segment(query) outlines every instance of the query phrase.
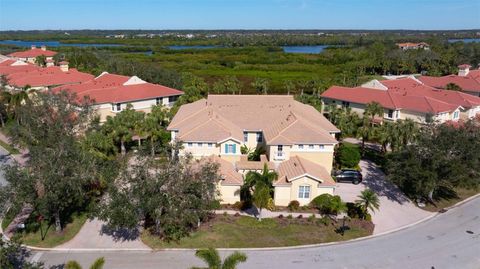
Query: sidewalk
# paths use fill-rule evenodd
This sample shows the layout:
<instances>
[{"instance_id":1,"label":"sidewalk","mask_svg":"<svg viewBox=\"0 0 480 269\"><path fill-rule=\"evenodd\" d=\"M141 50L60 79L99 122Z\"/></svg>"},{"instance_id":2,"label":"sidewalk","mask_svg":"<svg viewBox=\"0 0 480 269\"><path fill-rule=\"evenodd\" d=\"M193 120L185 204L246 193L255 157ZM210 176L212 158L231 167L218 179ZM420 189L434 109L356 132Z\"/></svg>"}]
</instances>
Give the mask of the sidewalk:
<instances>
[{"instance_id":1,"label":"sidewalk","mask_svg":"<svg viewBox=\"0 0 480 269\"><path fill-rule=\"evenodd\" d=\"M20 148L19 150L20 154L10 154L11 157L22 166L28 161L29 153L27 149L22 149ZM7 144L11 145L11 141L10 140L4 133L0 132L0 140Z\"/></svg>"}]
</instances>

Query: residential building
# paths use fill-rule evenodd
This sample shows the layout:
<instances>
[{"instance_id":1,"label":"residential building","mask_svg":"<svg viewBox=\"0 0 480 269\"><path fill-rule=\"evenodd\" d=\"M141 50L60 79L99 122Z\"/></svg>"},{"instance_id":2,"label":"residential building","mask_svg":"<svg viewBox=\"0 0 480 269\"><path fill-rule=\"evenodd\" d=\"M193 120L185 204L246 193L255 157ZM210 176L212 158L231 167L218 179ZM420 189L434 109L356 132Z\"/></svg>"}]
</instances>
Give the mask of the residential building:
<instances>
[{"instance_id":1,"label":"residential building","mask_svg":"<svg viewBox=\"0 0 480 269\"><path fill-rule=\"evenodd\" d=\"M450 84L454 84L461 88L462 92L476 96L480 98L480 69L472 70L470 65L466 64L458 65L459 70L457 75L453 75L455 74L440 77L426 76L420 76L418 79L423 83L432 87L440 89L445 89Z\"/></svg>"},{"instance_id":2,"label":"residential building","mask_svg":"<svg viewBox=\"0 0 480 269\"><path fill-rule=\"evenodd\" d=\"M406 119L411 119L419 123L425 123L431 121L441 123L448 121L457 121L461 119L471 118L480 113L480 98L456 91L442 90L431 87L412 77L406 78L379 81L373 80L358 87L351 88L347 87L333 86L322 94L322 102L324 106L329 105L348 107L354 112L362 116L367 104L373 102L378 102L384 109L383 120L394 121Z\"/></svg>"},{"instance_id":3,"label":"residential building","mask_svg":"<svg viewBox=\"0 0 480 269\"><path fill-rule=\"evenodd\" d=\"M12 89L19 89L28 86L33 89L40 90L46 90L61 85L66 85L77 84L94 79L93 75L87 73L81 72L74 68L69 68L67 62L61 62L59 66L53 66L42 68L37 68L29 67L28 70L24 70L23 72L15 72L7 75L8 84L10 85ZM9 70L13 70L14 68L10 66ZM24 69L28 68L25 65Z\"/></svg>"},{"instance_id":4,"label":"residential building","mask_svg":"<svg viewBox=\"0 0 480 269\"><path fill-rule=\"evenodd\" d=\"M173 119L167 129L171 132L172 142L180 142L184 145L179 155L191 154L196 159L208 158L215 156L231 164L235 172L244 175L250 171L261 171L266 164L269 169L277 171L280 177L275 186L279 190L275 197L275 205L286 205L292 200L297 200L303 205L308 203L317 193L328 193L333 194L335 186L330 176L332 168L334 147L338 143L334 135L340 131L326 119L314 108L296 101L290 96L260 95L210 95L206 98L190 104L183 105ZM240 149L243 145L252 150L262 148L267 154L258 162L247 161ZM230 203L239 200L239 195L232 197L230 193L220 188L223 202ZM236 182L237 191L244 182Z\"/></svg>"},{"instance_id":5,"label":"residential building","mask_svg":"<svg viewBox=\"0 0 480 269\"><path fill-rule=\"evenodd\" d=\"M405 42L407 43L398 43L396 44L399 48L403 50L418 49L422 49L429 50L430 48L429 44L428 44L424 42L415 43L409 42Z\"/></svg>"},{"instance_id":6,"label":"residential building","mask_svg":"<svg viewBox=\"0 0 480 269\"><path fill-rule=\"evenodd\" d=\"M45 56L47 61L48 60L53 60L53 58L57 53L57 52L49 50L47 50L46 46L41 46L41 48L38 48L34 45L32 45L30 50L24 51L15 52L7 55L13 59L34 64L36 61L36 57L41 56Z\"/></svg>"},{"instance_id":7,"label":"residential building","mask_svg":"<svg viewBox=\"0 0 480 269\"><path fill-rule=\"evenodd\" d=\"M9 58L1 58L0 61L0 75L2 75L6 77L14 73L24 73L40 69L40 67L34 64L28 63L22 61Z\"/></svg>"},{"instance_id":8,"label":"residential building","mask_svg":"<svg viewBox=\"0 0 480 269\"><path fill-rule=\"evenodd\" d=\"M136 76L126 76L111 74L104 72L99 76L75 85L65 85L54 88L54 92L58 92L63 90L71 93L75 93L79 98L89 97L93 102L96 109L100 117L100 121L104 122L108 116L114 116L126 108L128 104L132 105L133 109L149 113L153 105L164 105L170 108L183 92L175 89L160 85L149 83L140 79Z\"/></svg>"}]
</instances>

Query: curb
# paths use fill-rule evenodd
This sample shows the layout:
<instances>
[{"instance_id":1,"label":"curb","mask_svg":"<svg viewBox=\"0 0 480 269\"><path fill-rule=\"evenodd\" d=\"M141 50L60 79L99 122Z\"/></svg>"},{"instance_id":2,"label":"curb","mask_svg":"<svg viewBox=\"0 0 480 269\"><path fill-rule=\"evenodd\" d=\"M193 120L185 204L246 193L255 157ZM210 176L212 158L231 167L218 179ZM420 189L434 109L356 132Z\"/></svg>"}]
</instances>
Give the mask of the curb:
<instances>
[{"instance_id":1,"label":"curb","mask_svg":"<svg viewBox=\"0 0 480 269\"><path fill-rule=\"evenodd\" d=\"M389 231L384 232L377 234L349 240L315 244L281 247L248 248L216 248L220 251L267 251L284 250L303 249L345 244L353 243L372 239L405 230L417 225L428 221L442 214L444 214L439 212L433 214L420 220ZM43 248L24 245L27 248L31 250L57 252L68 252L72 253L79 252L127 252L125 251L143 252L182 251L195 251L195 248L174 248L152 249L96 249L92 248L86 249L75 249L53 248ZM480 193L454 204L456 205L445 208L447 211L467 203L475 199L480 197ZM8 239L4 234L4 238ZM0 228L0 232L2 232L1 227Z\"/></svg>"}]
</instances>

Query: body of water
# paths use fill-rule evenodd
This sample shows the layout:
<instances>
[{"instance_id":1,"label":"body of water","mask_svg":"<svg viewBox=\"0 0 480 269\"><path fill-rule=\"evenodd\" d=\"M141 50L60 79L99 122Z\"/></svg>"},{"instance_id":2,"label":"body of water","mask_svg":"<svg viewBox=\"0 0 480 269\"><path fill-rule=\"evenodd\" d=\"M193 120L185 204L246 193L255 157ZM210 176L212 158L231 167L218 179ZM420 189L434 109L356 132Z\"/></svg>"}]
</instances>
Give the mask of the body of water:
<instances>
[{"instance_id":1,"label":"body of water","mask_svg":"<svg viewBox=\"0 0 480 269\"><path fill-rule=\"evenodd\" d=\"M99 44L77 43L62 43L58 41L31 41L9 40L0 40L0 44L7 45L13 45L23 47L30 47L34 45L38 47L44 45L48 47L58 47L62 46L73 47L104 47L121 46L125 46L121 44Z\"/></svg>"},{"instance_id":2,"label":"body of water","mask_svg":"<svg viewBox=\"0 0 480 269\"><path fill-rule=\"evenodd\" d=\"M480 38L467 38L465 39L449 39L448 42L453 43L457 42L470 43L479 42L480 44Z\"/></svg>"},{"instance_id":3,"label":"body of water","mask_svg":"<svg viewBox=\"0 0 480 269\"><path fill-rule=\"evenodd\" d=\"M221 46L211 45L174 45L170 46L167 46L168 49L175 50L179 50L196 49L206 49L221 48Z\"/></svg>"},{"instance_id":4,"label":"body of water","mask_svg":"<svg viewBox=\"0 0 480 269\"><path fill-rule=\"evenodd\" d=\"M318 45L314 46L282 46L283 49L285 53L293 53L312 54L317 54L321 53L324 49L329 47L331 46L325 45Z\"/></svg>"}]
</instances>

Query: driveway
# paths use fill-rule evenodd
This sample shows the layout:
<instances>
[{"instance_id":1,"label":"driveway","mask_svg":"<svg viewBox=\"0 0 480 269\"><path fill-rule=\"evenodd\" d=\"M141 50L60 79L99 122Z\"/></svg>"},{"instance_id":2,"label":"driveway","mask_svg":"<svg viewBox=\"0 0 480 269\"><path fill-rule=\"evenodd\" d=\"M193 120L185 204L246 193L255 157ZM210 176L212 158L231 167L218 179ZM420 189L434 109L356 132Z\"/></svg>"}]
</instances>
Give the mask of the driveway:
<instances>
[{"instance_id":1,"label":"driveway","mask_svg":"<svg viewBox=\"0 0 480 269\"><path fill-rule=\"evenodd\" d=\"M360 165L364 178L363 182L357 185L349 183L337 183L335 194L340 196L345 202L354 202L362 190L369 188L376 192L380 201L380 209L372 213L372 220L375 225L374 234L378 234L384 232L414 223L432 215L433 213L420 209L411 201L393 184L386 180L385 174L372 162L367 160L361 160Z\"/></svg>"},{"instance_id":2,"label":"driveway","mask_svg":"<svg viewBox=\"0 0 480 269\"><path fill-rule=\"evenodd\" d=\"M115 231L107 229L103 222L97 219L87 220L87 221L76 236L71 240L55 248L58 249L125 249L148 250L151 249L140 240L138 231L115 230Z\"/></svg>"}]
</instances>

